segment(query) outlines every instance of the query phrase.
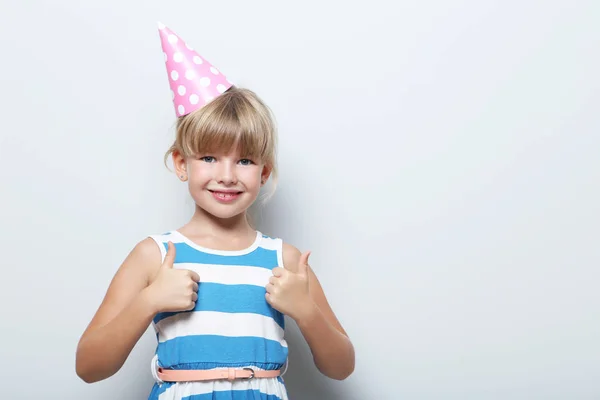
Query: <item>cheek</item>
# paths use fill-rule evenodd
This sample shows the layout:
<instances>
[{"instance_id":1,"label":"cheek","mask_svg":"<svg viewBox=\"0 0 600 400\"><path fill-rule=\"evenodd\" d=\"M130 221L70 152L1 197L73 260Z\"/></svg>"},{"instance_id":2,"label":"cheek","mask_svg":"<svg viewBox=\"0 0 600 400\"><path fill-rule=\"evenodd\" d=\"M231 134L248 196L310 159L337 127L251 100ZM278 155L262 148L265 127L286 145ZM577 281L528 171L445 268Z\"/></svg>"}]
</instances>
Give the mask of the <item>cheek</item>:
<instances>
[{"instance_id":1,"label":"cheek","mask_svg":"<svg viewBox=\"0 0 600 400\"><path fill-rule=\"evenodd\" d=\"M204 190L205 186L206 188L209 182L210 182L210 178L204 173L192 173L189 177L189 186L191 190L197 191Z\"/></svg>"},{"instance_id":2,"label":"cheek","mask_svg":"<svg viewBox=\"0 0 600 400\"><path fill-rule=\"evenodd\" d=\"M201 182L205 180L210 179L211 174L209 169L205 167L203 168L199 166L195 166L191 168L190 168L188 172L189 177L191 181L196 182Z\"/></svg>"},{"instance_id":3,"label":"cheek","mask_svg":"<svg viewBox=\"0 0 600 400\"><path fill-rule=\"evenodd\" d=\"M247 186L260 186L261 177L259 169L250 168L247 170L245 170L241 173L243 177L243 180Z\"/></svg>"}]
</instances>

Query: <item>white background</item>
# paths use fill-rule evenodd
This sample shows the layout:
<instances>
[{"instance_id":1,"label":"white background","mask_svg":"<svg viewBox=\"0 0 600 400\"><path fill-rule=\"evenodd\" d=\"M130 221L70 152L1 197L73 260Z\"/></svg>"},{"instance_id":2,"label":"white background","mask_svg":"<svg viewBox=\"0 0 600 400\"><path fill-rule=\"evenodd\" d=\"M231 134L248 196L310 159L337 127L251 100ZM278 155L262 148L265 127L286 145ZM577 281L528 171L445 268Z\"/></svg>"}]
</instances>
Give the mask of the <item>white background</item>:
<instances>
[{"instance_id":1,"label":"white background","mask_svg":"<svg viewBox=\"0 0 600 400\"><path fill-rule=\"evenodd\" d=\"M151 329L144 335L121 370L108 380L88 386L75 375L75 350L79 337L96 310L115 271L133 246L147 235L179 227L190 217L193 208L184 186L162 165L162 157L173 137L174 115L156 22L164 22L238 85L254 90L273 108L279 122L281 182L275 197L260 214L259 229L312 252L311 261L333 307L356 346L356 373L341 383L320 376L295 325L288 323L291 358L286 380L291 399L600 399L599 241L600 115L600 4L596 1L308 1L296 2L2 0L0 11L0 146L2 275L1 279L1 399L145 399L152 385L149 363L156 344Z\"/></svg>"}]
</instances>

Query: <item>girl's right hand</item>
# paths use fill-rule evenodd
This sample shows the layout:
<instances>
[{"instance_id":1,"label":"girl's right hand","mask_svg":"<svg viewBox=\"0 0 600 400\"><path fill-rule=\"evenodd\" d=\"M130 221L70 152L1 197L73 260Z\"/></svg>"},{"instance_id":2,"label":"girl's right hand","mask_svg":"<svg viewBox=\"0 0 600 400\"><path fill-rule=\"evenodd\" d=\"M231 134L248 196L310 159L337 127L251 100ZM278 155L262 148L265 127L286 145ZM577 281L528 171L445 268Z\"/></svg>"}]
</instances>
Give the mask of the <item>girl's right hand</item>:
<instances>
[{"instance_id":1,"label":"girl's right hand","mask_svg":"<svg viewBox=\"0 0 600 400\"><path fill-rule=\"evenodd\" d=\"M175 247L172 242L168 242L168 250L163 263L151 283L147 288L150 300L156 313L163 312L175 312L192 310L195 306L198 297L197 293L198 289L199 275L194 271L182 269L174 269L173 265L175 258Z\"/></svg>"}]
</instances>

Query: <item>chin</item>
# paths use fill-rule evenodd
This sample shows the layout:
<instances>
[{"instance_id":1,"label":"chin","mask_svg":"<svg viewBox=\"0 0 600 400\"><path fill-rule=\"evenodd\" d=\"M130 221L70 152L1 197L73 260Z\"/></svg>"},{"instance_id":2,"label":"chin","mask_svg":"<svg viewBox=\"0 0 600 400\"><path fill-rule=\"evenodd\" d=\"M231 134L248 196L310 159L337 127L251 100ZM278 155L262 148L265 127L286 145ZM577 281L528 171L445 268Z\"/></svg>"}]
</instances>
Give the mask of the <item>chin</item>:
<instances>
[{"instance_id":1,"label":"chin","mask_svg":"<svg viewBox=\"0 0 600 400\"><path fill-rule=\"evenodd\" d=\"M249 201L248 198L240 198L229 204L220 203L212 198L211 194L209 198L201 195L195 198L194 199L197 206L203 210L203 211L221 219L230 219L242 214L252 205L252 201ZM246 192L241 196L244 197L250 194Z\"/></svg>"},{"instance_id":2,"label":"chin","mask_svg":"<svg viewBox=\"0 0 600 400\"><path fill-rule=\"evenodd\" d=\"M217 209L213 207L202 207L202 205L198 205L206 212L217 218L224 220L230 219L235 217L243 213L246 209L242 209L232 208L228 210Z\"/></svg>"}]
</instances>

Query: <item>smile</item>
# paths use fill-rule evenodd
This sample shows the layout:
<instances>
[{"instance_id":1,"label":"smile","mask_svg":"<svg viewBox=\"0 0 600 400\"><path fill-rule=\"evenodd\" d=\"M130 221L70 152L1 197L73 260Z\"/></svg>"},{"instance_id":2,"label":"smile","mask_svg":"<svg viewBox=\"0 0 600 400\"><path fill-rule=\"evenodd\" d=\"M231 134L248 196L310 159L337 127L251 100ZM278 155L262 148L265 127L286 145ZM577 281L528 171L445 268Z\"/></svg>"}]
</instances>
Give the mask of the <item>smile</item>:
<instances>
[{"instance_id":1,"label":"smile","mask_svg":"<svg viewBox=\"0 0 600 400\"><path fill-rule=\"evenodd\" d=\"M209 190L215 199L222 202L230 202L236 199L240 196L242 192L225 192L211 191Z\"/></svg>"}]
</instances>

